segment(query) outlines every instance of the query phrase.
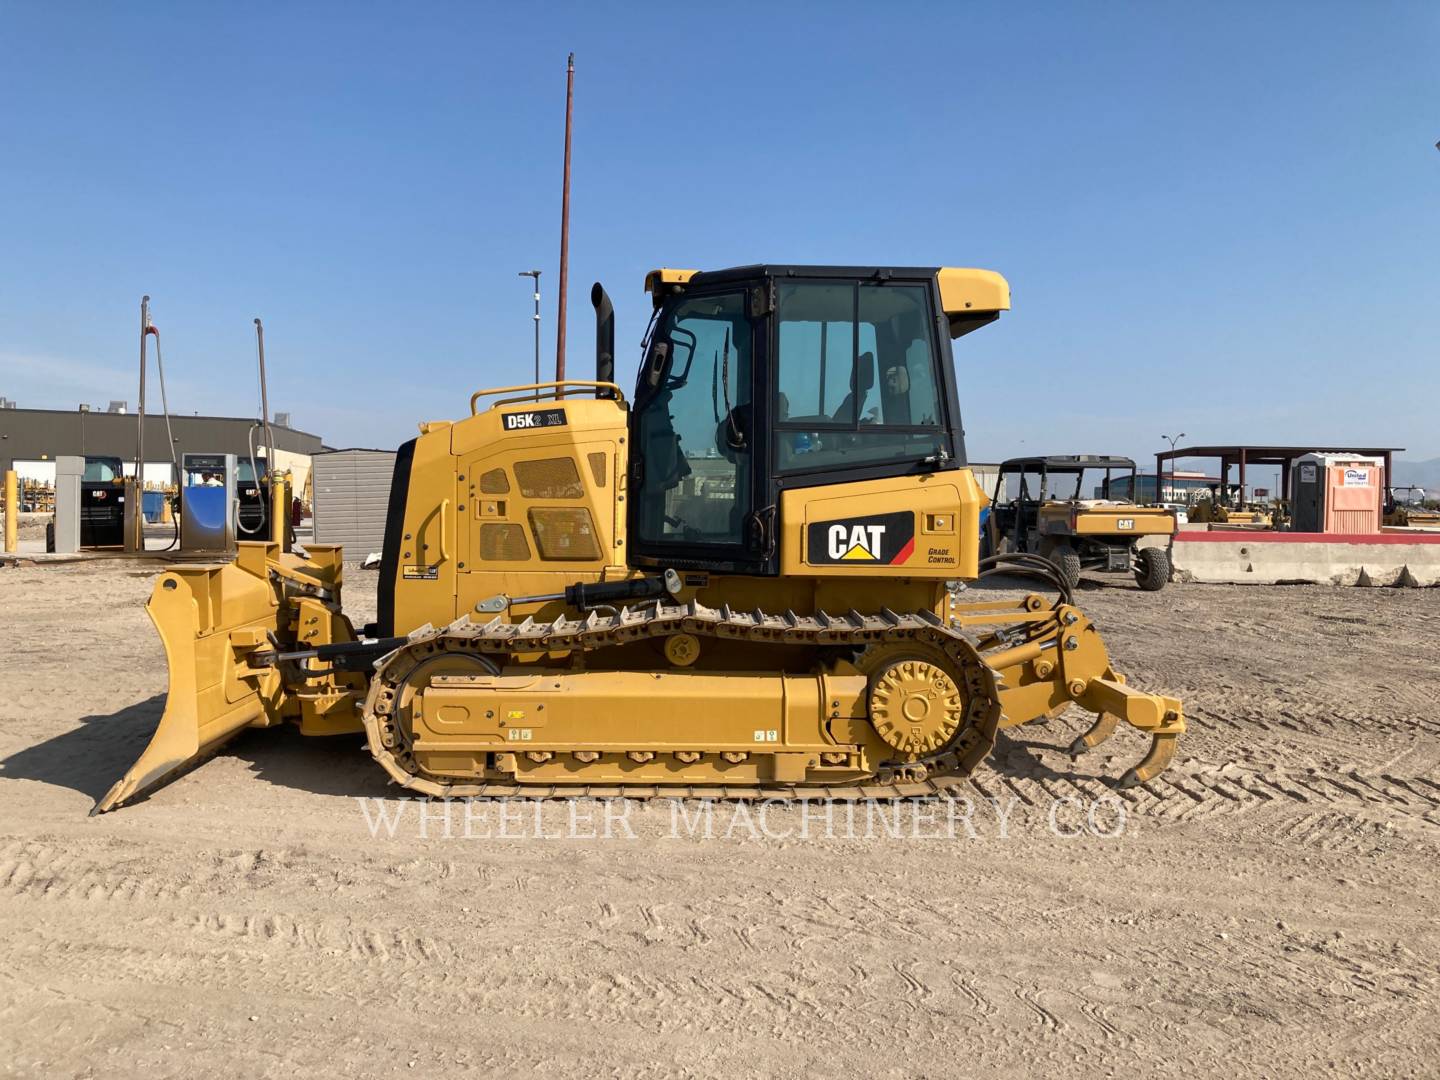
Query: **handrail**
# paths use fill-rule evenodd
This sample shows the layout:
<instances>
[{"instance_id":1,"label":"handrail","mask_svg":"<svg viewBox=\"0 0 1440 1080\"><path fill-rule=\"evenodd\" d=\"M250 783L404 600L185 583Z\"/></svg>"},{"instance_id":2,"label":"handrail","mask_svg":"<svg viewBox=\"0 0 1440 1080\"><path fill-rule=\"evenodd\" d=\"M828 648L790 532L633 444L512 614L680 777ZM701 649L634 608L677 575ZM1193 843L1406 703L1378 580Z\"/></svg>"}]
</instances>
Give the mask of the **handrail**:
<instances>
[{"instance_id":1,"label":"handrail","mask_svg":"<svg viewBox=\"0 0 1440 1080\"><path fill-rule=\"evenodd\" d=\"M625 399L621 388L613 382L586 380L561 380L557 381L491 388L478 391L472 394L470 401L472 416L477 414L476 404L481 398L510 393L521 393L532 396L519 397L493 403L492 408L498 405L537 400L543 398L559 398L559 388L572 387L594 390L598 398L600 390L612 391L616 400L623 405ZM543 394L539 391L550 391Z\"/></svg>"}]
</instances>

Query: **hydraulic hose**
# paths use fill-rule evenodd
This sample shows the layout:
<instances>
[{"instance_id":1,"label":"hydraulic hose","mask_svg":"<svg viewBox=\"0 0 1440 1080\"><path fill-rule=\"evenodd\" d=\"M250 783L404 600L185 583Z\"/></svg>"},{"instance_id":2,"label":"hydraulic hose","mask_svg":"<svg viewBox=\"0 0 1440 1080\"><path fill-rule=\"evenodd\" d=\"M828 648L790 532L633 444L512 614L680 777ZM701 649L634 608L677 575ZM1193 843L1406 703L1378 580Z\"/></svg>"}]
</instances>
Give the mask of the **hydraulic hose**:
<instances>
[{"instance_id":1,"label":"hydraulic hose","mask_svg":"<svg viewBox=\"0 0 1440 1080\"><path fill-rule=\"evenodd\" d=\"M236 497L234 505L234 519L237 533L242 533L247 536L261 535L268 527L269 510L266 504L268 500L262 494L259 500L261 505L260 525L254 529L246 528L242 522L240 512L240 498ZM255 429L260 426L259 422L253 422L247 433L247 443L249 450L249 458L256 486L257 494L261 492L254 437Z\"/></svg>"},{"instance_id":2,"label":"hydraulic hose","mask_svg":"<svg viewBox=\"0 0 1440 1080\"><path fill-rule=\"evenodd\" d=\"M1058 592L1060 601L1066 604L1074 604L1073 590L1056 566L1048 559L1033 553L1009 552L990 556L981 560L979 578L1004 575L1023 577L1041 581Z\"/></svg>"}]
</instances>

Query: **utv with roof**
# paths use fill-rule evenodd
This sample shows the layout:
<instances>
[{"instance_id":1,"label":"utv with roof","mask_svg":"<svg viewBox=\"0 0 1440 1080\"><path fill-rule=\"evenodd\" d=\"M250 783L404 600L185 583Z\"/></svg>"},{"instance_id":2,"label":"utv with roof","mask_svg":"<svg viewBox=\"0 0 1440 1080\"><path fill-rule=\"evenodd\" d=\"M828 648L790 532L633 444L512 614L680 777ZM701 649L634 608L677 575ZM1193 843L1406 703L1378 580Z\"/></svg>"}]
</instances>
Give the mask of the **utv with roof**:
<instances>
[{"instance_id":1,"label":"utv with roof","mask_svg":"<svg viewBox=\"0 0 1440 1080\"><path fill-rule=\"evenodd\" d=\"M1133 574L1142 591L1159 591L1170 578L1168 549L1144 538L1172 537L1179 528L1175 511L1159 506L1142 506L1135 503L1136 465L1130 458L1098 455L1053 455L1009 459L1000 465L988 520L988 537L992 552L1013 551L1036 554L1052 561L1073 589L1083 571ZM1087 475L1102 481L1087 499L1084 486Z\"/></svg>"}]
</instances>

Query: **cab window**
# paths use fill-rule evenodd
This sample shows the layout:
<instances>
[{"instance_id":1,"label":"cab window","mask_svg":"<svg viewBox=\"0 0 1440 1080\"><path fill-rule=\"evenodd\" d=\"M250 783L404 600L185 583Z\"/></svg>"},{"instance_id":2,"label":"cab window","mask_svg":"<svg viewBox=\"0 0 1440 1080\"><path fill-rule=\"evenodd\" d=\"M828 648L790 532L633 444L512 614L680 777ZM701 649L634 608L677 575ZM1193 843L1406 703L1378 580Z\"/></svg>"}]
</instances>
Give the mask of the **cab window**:
<instances>
[{"instance_id":1,"label":"cab window","mask_svg":"<svg viewBox=\"0 0 1440 1080\"><path fill-rule=\"evenodd\" d=\"M119 458L85 458L84 471L82 481L92 483L111 483L121 479L122 469Z\"/></svg>"},{"instance_id":2,"label":"cab window","mask_svg":"<svg viewBox=\"0 0 1440 1080\"><path fill-rule=\"evenodd\" d=\"M947 448L928 290L925 286L806 282L778 286L777 377L774 407L777 469L781 471L805 471L928 458Z\"/></svg>"}]
</instances>

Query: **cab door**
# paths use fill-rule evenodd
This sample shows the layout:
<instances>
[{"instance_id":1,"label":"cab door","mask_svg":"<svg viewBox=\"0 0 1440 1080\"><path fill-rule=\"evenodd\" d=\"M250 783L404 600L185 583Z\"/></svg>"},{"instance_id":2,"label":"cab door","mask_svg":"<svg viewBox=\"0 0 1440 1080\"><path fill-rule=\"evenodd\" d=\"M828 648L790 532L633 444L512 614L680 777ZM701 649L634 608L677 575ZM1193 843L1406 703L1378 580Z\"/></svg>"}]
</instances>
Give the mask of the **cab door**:
<instances>
[{"instance_id":1,"label":"cab door","mask_svg":"<svg viewBox=\"0 0 1440 1080\"><path fill-rule=\"evenodd\" d=\"M756 479L756 441L753 388L760 320L751 316L746 289L734 286L685 295L671 303L656 330L639 379L632 430L629 527L633 555L639 564L724 570L750 570L760 562L753 544Z\"/></svg>"}]
</instances>

